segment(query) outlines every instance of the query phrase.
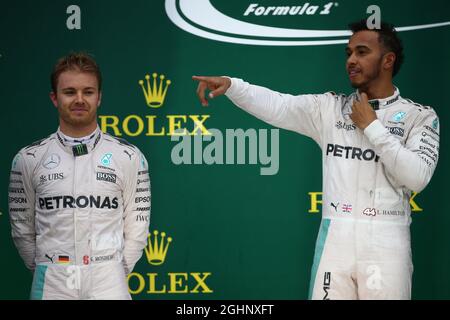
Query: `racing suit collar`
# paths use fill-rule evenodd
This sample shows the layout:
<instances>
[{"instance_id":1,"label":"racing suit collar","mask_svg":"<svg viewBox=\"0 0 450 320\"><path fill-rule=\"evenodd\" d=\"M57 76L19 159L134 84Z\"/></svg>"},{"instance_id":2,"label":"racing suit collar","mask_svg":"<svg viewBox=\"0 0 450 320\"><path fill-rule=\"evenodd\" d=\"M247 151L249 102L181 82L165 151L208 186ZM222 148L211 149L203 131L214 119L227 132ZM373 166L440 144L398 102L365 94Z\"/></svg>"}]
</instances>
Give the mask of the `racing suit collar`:
<instances>
[{"instance_id":1,"label":"racing suit collar","mask_svg":"<svg viewBox=\"0 0 450 320\"><path fill-rule=\"evenodd\" d=\"M79 138L72 138L67 136L62 133L59 126L56 134L57 140L59 145L66 151L72 154L73 152L74 142L80 140L80 144L85 144L88 152L91 152L97 145L102 137L102 133L99 127L97 126L94 132L89 135L85 137Z\"/></svg>"},{"instance_id":2,"label":"racing suit collar","mask_svg":"<svg viewBox=\"0 0 450 320\"><path fill-rule=\"evenodd\" d=\"M374 110L384 109L388 107L399 99L400 96L400 92L398 88L394 86L395 89L394 94L388 97L381 99L373 99L369 100L369 104L373 107ZM359 89L358 91L357 89L356 94L358 98L359 102L361 97L359 91Z\"/></svg>"}]
</instances>

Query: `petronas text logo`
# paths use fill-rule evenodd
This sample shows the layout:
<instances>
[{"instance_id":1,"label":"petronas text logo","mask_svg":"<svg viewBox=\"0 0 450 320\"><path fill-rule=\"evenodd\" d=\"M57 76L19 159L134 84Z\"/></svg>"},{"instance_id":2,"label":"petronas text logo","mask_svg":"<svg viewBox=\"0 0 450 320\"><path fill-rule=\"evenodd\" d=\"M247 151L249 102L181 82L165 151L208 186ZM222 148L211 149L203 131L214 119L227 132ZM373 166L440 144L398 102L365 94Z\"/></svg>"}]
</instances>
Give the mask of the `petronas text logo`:
<instances>
[{"instance_id":1,"label":"petronas text logo","mask_svg":"<svg viewBox=\"0 0 450 320\"><path fill-rule=\"evenodd\" d=\"M165 259L169 246L172 241L172 237L168 237L165 241L166 233L162 232L158 238L159 233L156 229L153 233L154 237L152 242L151 236L151 232L148 236L148 244L145 248L145 252L147 257L148 262L153 265L160 265L164 263Z\"/></svg>"},{"instance_id":2,"label":"petronas text logo","mask_svg":"<svg viewBox=\"0 0 450 320\"><path fill-rule=\"evenodd\" d=\"M152 76L153 80L150 80L150 76L148 73L145 77L146 81L142 80L139 81L139 85L140 85L143 91L147 105L153 108L157 108L161 107L164 103L165 98L168 88L172 81L166 80L164 84L165 75L159 75L159 84L157 79L158 75L157 73L153 73Z\"/></svg>"}]
</instances>

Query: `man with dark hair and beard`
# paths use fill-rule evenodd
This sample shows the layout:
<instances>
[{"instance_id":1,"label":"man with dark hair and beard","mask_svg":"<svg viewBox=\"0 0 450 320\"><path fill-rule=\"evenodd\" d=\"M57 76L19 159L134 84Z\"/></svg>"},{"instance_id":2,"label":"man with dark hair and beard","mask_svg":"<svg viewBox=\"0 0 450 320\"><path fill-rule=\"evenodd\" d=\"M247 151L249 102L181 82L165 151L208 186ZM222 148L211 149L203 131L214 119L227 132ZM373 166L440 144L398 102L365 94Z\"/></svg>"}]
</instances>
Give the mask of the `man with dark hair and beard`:
<instances>
[{"instance_id":1,"label":"man with dark hair and beard","mask_svg":"<svg viewBox=\"0 0 450 320\"><path fill-rule=\"evenodd\" d=\"M203 105L208 105L204 92L210 89L209 98L225 94L234 104L269 124L308 136L315 140L321 148L323 160L323 212L312 269L309 295L309 299L411 299L412 264L410 238L410 210L409 199L412 191L420 192L429 183L438 161L439 139L439 120L434 110L401 97L398 89L393 85L392 80L399 70L403 60L403 50L401 42L393 26L382 22L380 29L369 29L364 20L349 25L353 33L345 49L347 54L346 67L352 86L358 90L349 96L334 93L299 95L282 94L235 78L193 76L199 82L197 93Z\"/></svg>"},{"instance_id":2,"label":"man with dark hair and beard","mask_svg":"<svg viewBox=\"0 0 450 320\"><path fill-rule=\"evenodd\" d=\"M20 150L12 164L9 192L9 209L13 240L27 267L34 272L30 299L130 299L127 277L141 256L147 240L150 217L150 184L147 161L138 148L123 140L102 133L97 124L97 110L100 105L102 80L99 67L92 57L84 53L72 53L57 62L51 75L51 100L59 113L59 128L55 133Z\"/></svg>"}]
</instances>

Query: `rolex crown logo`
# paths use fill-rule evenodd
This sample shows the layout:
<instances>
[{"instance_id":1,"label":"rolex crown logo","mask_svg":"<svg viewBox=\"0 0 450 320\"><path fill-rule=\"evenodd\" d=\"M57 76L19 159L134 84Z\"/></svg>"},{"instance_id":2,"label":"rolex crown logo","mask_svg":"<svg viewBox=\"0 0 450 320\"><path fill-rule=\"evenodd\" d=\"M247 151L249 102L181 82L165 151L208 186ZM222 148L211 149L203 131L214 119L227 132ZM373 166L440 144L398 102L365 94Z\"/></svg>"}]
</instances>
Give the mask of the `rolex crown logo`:
<instances>
[{"instance_id":1,"label":"rolex crown logo","mask_svg":"<svg viewBox=\"0 0 450 320\"><path fill-rule=\"evenodd\" d=\"M153 73L152 76L153 80L150 80L150 76L148 73L145 77L146 81L146 85L144 84L144 80L140 80L139 83L142 88L145 98L146 102L148 106L154 108L158 108L162 106L164 102L168 87L171 83L171 81L166 79L164 84L165 75L159 75L159 84L157 79L158 75L157 73Z\"/></svg>"},{"instance_id":2,"label":"rolex crown logo","mask_svg":"<svg viewBox=\"0 0 450 320\"><path fill-rule=\"evenodd\" d=\"M172 238L170 237L167 238L167 241L165 241L166 233L161 231L159 242L158 239L159 232L156 229L153 233L154 236L152 241L151 237L152 233L149 233L148 238L148 245L145 249L146 256L149 263L153 265L160 265L164 262L170 242L172 242Z\"/></svg>"}]
</instances>

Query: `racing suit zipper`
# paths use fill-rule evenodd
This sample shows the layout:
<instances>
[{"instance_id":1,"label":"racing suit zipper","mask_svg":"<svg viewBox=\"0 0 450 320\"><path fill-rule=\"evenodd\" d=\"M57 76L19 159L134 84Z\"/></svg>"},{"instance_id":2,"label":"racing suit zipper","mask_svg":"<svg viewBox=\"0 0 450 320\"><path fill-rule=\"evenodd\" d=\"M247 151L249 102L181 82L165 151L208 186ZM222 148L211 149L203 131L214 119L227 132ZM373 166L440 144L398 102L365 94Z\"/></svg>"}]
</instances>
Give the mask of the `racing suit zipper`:
<instances>
[{"instance_id":1,"label":"racing suit zipper","mask_svg":"<svg viewBox=\"0 0 450 320\"><path fill-rule=\"evenodd\" d=\"M360 197L359 194L361 191L359 187L360 185L360 174L362 162L361 164L361 160L358 164L356 172L356 190L355 209L357 210L354 216L353 223L353 232L354 242L353 249L354 253L353 255L354 259L355 281L358 285L357 281L356 274L358 274L358 255L359 235L360 232L359 227L359 222L360 218L359 215L361 210L359 201ZM362 132L358 139L358 146L363 150L364 132Z\"/></svg>"},{"instance_id":2,"label":"racing suit zipper","mask_svg":"<svg viewBox=\"0 0 450 320\"><path fill-rule=\"evenodd\" d=\"M76 208L73 208L73 215L74 237L74 253L73 262L74 272L76 284L76 290L79 290L78 291L79 298L83 298L81 296L81 282L81 269L78 264L78 257L77 244L78 240L77 235L77 212ZM77 193L76 187L77 167L77 157L74 157L73 173L72 180L73 181L72 192L74 199L76 199L76 191Z\"/></svg>"}]
</instances>

